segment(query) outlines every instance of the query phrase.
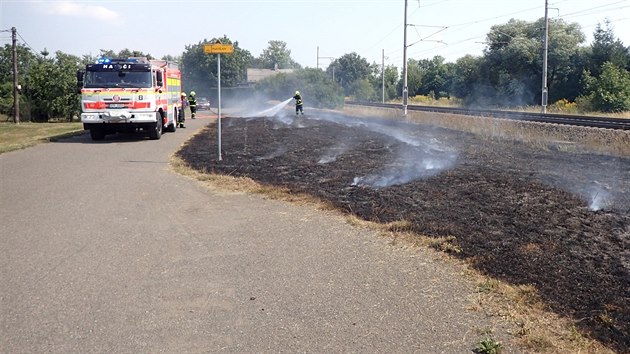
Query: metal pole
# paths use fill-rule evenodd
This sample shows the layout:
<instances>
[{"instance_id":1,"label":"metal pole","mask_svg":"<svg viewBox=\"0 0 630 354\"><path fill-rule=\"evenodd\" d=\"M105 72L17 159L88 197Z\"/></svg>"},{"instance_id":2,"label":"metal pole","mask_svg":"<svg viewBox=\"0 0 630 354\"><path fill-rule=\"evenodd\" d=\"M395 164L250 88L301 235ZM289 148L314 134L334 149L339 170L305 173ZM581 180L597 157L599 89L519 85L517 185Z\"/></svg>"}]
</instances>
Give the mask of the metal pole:
<instances>
[{"instance_id":1,"label":"metal pole","mask_svg":"<svg viewBox=\"0 0 630 354\"><path fill-rule=\"evenodd\" d=\"M317 46L317 69L319 69L319 46Z\"/></svg>"},{"instance_id":2,"label":"metal pole","mask_svg":"<svg viewBox=\"0 0 630 354\"><path fill-rule=\"evenodd\" d=\"M222 160L221 143L221 87L221 54L218 54L217 66L218 88L218 114L217 118L218 134L218 160L220 161Z\"/></svg>"},{"instance_id":3,"label":"metal pole","mask_svg":"<svg viewBox=\"0 0 630 354\"><path fill-rule=\"evenodd\" d=\"M19 97L18 74L17 42L16 33L16 27L11 27L12 35L12 50L13 72L13 83L14 105L14 123L20 124L20 116Z\"/></svg>"},{"instance_id":4,"label":"metal pole","mask_svg":"<svg viewBox=\"0 0 630 354\"><path fill-rule=\"evenodd\" d=\"M384 53L384 49L382 49L382 103L385 103L385 88L384 71L384 57L385 59Z\"/></svg>"},{"instance_id":5,"label":"metal pole","mask_svg":"<svg viewBox=\"0 0 630 354\"><path fill-rule=\"evenodd\" d=\"M542 110L542 114L545 114L546 112L548 97L547 76L548 42L548 29L549 25L548 18L548 0L545 0L545 17L544 22L545 20L544 38L543 57L542 90L542 96L541 100Z\"/></svg>"},{"instance_id":6,"label":"metal pole","mask_svg":"<svg viewBox=\"0 0 630 354\"><path fill-rule=\"evenodd\" d=\"M404 19L404 37L403 60L403 93L402 91L403 99L403 115L407 115L408 91L407 68L407 0L405 0Z\"/></svg>"}]
</instances>

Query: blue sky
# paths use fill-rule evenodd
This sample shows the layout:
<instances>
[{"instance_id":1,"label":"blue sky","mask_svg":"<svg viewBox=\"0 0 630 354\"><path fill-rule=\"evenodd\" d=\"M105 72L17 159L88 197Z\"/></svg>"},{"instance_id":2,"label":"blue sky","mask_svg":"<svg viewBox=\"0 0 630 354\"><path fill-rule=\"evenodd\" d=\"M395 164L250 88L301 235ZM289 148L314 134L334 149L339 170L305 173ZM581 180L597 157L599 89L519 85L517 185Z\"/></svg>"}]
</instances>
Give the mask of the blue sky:
<instances>
[{"instance_id":1,"label":"blue sky","mask_svg":"<svg viewBox=\"0 0 630 354\"><path fill-rule=\"evenodd\" d=\"M187 45L196 44L205 39L226 35L257 57L271 40L281 40L287 43L293 58L303 66L314 67L318 66L317 51L319 46L319 67L326 67L331 59L354 51L371 62L381 63L383 49L387 64L402 66L403 39L404 0L127 0L92 1L66 0L0 0L0 31L16 27L19 34L18 40L39 52L45 48L52 53L58 50L71 54L98 54L100 48L118 51L125 48L147 52L154 56L180 55ZM545 0L408 0L408 30L408 58L421 59L441 55L451 62L467 54L482 55L484 37L492 25L505 23L511 18L533 21L544 16ZM579 22L590 43L595 26L608 18L612 23L615 33L626 45L630 47L630 0L549 0L550 17L560 17L569 22ZM10 43L10 32L0 32L1 45Z\"/></svg>"}]
</instances>

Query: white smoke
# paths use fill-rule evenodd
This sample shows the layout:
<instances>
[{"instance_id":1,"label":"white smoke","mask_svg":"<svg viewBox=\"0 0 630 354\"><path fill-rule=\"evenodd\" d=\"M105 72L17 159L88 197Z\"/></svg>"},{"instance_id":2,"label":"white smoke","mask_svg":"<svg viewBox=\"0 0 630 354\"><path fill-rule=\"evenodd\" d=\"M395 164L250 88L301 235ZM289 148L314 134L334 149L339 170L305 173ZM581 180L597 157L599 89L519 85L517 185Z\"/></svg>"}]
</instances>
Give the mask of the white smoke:
<instances>
[{"instance_id":1,"label":"white smoke","mask_svg":"<svg viewBox=\"0 0 630 354\"><path fill-rule=\"evenodd\" d=\"M276 121L285 125L292 125L294 121L294 119L292 116L285 114L281 114L273 117L274 121Z\"/></svg>"},{"instance_id":2,"label":"white smoke","mask_svg":"<svg viewBox=\"0 0 630 354\"><path fill-rule=\"evenodd\" d=\"M283 155L287 152L287 147L285 146L279 146L278 148L271 152L261 157L257 157L256 159L257 161L264 160L272 159Z\"/></svg>"},{"instance_id":3,"label":"white smoke","mask_svg":"<svg viewBox=\"0 0 630 354\"><path fill-rule=\"evenodd\" d=\"M325 164L336 161L337 157L341 155L350 149L355 143L349 143L341 142L334 146L327 149L317 162L320 164Z\"/></svg>"},{"instance_id":4,"label":"white smoke","mask_svg":"<svg viewBox=\"0 0 630 354\"><path fill-rule=\"evenodd\" d=\"M354 186L366 186L374 188L382 188L394 185L404 184L415 180L428 178L436 175L447 169L451 168L455 165L458 155L454 152L445 151L437 147L436 149L428 145L422 148L409 148L390 165L384 170L380 172L361 177L355 177L352 184Z\"/></svg>"},{"instance_id":5,"label":"white smoke","mask_svg":"<svg viewBox=\"0 0 630 354\"><path fill-rule=\"evenodd\" d=\"M587 197L589 204L588 208L592 211L598 211L610 207L612 194L611 194L606 186L596 181L594 181L593 185L589 188L585 190L585 197Z\"/></svg>"},{"instance_id":6,"label":"white smoke","mask_svg":"<svg viewBox=\"0 0 630 354\"><path fill-rule=\"evenodd\" d=\"M543 173L542 180L553 186L579 196L583 199L588 209L592 211L609 210L630 210L630 198L628 198L630 191L628 188L630 179L630 166L622 162L626 160L620 158L617 164L613 161L609 160L602 163L582 164L579 169L575 169L570 173L565 173L569 164L575 164L575 162L567 160L560 162L558 166L559 170L548 172L548 177Z\"/></svg>"},{"instance_id":7,"label":"white smoke","mask_svg":"<svg viewBox=\"0 0 630 354\"><path fill-rule=\"evenodd\" d=\"M416 129L410 129L408 125L386 120L368 120L352 118L333 114L320 114L310 119L329 121L352 128L364 129L381 134L403 144L402 154L397 158L381 172L355 178L352 184L380 188L407 183L414 180L426 178L436 175L445 170L454 166L458 155L454 150L444 144L435 137L426 135L426 132L419 132L425 136L417 137L410 134ZM330 149L320 158L319 163L331 162L347 150Z\"/></svg>"},{"instance_id":8,"label":"white smoke","mask_svg":"<svg viewBox=\"0 0 630 354\"><path fill-rule=\"evenodd\" d=\"M284 107L286 107L294 98L290 98L273 106L262 110L246 112L240 116L247 118L262 117L272 117L283 111Z\"/></svg>"}]
</instances>

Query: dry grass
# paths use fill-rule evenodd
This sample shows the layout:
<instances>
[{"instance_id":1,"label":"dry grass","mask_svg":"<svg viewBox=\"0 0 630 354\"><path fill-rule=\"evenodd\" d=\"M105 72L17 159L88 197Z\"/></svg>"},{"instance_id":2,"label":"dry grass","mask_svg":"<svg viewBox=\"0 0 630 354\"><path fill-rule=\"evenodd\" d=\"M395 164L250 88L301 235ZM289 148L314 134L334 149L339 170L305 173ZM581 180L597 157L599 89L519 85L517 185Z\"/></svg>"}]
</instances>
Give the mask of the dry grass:
<instances>
[{"instance_id":1,"label":"dry grass","mask_svg":"<svg viewBox=\"0 0 630 354\"><path fill-rule=\"evenodd\" d=\"M477 283L477 296L470 310L482 311L490 315L506 319L515 324L517 329L513 334L518 340L519 344L530 352L549 353L615 353L596 341L585 337L578 332L573 321L559 316L547 310L533 286L527 285L510 285L495 279L490 279L472 270L467 275Z\"/></svg>"},{"instance_id":2,"label":"dry grass","mask_svg":"<svg viewBox=\"0 0 630 354\"><path fill-rule=\"evenodd\" d=\"M566 103L564 104L561 103L557 104L552 104L547 107L547 113L555 114L572 115L579 115L592 116L613 118L626 119L630 118L630 112L621 112L615 113L582 111L576 107L567 109L567 106L575 106L575 103ZM541 106L526 106L522 107L511 107L504 109L511 111L534 113L539 113L543 110ZM499 110L503 110L500 107Z\"/></svg>"},{"instance_id":3,"label":"dry grass","mask_svg":"<svg viewBox=\"0 0 630 354\"><path fill-rule=\"evenodd\" d=\"M547 106L547 112L554 114L577 115L581 115L603 117L625 119L630 119L630 111L614 113L600 112L581 111L577 104L563 99ZM435 99L429 96L417 95L409 98L409 104L414 105L420 105L446 107L451 107L464 108L463 101L457 98L443 98ZM540 113L542 110L542 106L518 106L516 107L502 107L488 108L504 111L511 111L533 113ZM400 99L396 100L391 100L386 103L392 104L401 104Z\"/></svg>"},{"instance_id":4,"label":"dry grass","mask_svg":"<svg viewBox=\"0 0 630 354\"><path fill-rule=\"evenodd\" d=\"M413 122L424 123L455 130L468 132L491 139L510 140L549 150L561 150L579 152L589 152L622 156L630 156L630 132L626 131L596 128L577 127L543 123L516 121L496 118L467 116L441 113L409 111L406 118L402 118L400 109L369 107L347 105L344 109L344 113L359 116L373 116L377 113L379 117L395 119L406 119Z\"/></svg>"},{"instance_id":5,"label":"dry grass","mask_svg":"<svg viewBox=\"0 0 630 354\"><path fill-rule=\"evenodd\" d=\"M0 153L4 153L10 151L22 149L44 142L76 134L80 134L84 131L81 123L32 123L28 122L19 124L9 123L0 123Z\"/></svg>"}]
</instances>

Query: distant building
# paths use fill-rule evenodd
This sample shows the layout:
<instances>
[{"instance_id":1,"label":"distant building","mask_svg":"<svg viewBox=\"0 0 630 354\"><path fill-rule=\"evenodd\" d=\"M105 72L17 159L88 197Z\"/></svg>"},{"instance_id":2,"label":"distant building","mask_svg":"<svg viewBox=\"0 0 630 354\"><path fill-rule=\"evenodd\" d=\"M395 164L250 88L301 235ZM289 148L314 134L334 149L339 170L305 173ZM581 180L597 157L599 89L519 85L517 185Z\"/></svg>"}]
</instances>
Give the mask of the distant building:
<instances>
[{"instance_id":1,"label":"distant building","mask_svg":"<svg viewBox=\"0 0 630 354\"><path fill-rule=\"evenodd\" d=\"M253 85L263 79L267 77L273 76L282 73L286 74L294 72L294 69L263 69L247 68L247 81L248 85Z\"/></svg>"}]
</instances>

